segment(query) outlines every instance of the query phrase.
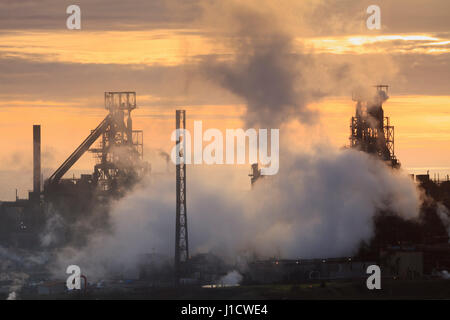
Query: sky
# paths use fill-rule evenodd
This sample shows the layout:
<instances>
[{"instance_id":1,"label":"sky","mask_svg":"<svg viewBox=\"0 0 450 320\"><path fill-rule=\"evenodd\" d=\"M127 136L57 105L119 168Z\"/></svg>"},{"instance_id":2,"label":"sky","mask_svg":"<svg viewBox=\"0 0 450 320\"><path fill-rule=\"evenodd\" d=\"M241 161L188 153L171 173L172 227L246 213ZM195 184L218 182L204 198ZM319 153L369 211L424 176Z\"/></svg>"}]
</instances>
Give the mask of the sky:
<instances>
[{"instance_id":1,"label":"sky","mask_svg":"<svg viewBox=\"0 0 450 320\"><path fill-rule=\"evenodd\" d=\"M450 2L446 0L419 1L415 0L379 1L334 0L276 1L209 1L87 0L75 2L81 8L81 30L68 30L66 8L74 2L58 0L24 1L0 0L0 200L12 200L18 187L21 197L32 187L32 124L41 124L44 175L50 175L105 116L103 97L104 91L136 91L138 107L134 112L134 127L144 130L145 156L149 159L161 150L169 152L172 146L170 134L174 127L175 109L187 109L188 128L194 120L202 120L205 128L281 127L281 134L291 139L293 148L304 148L318 140L327 142L336 147L348 145L350 118L354 112L353 91L381 83L390 85L390 98L383 107L395 128L395 152L406 171L423 174L428 168L442 176L450 172L450 91ZM366 28L367 6L377 4L381 9L381 30L370 30ZM93 161L88 153L69 174L91 170ZM264 65L267 58L267 70L254 72L254 61ZM271 96L272 87L282 86L281 96Z\"/></svg>"}]
</instances>

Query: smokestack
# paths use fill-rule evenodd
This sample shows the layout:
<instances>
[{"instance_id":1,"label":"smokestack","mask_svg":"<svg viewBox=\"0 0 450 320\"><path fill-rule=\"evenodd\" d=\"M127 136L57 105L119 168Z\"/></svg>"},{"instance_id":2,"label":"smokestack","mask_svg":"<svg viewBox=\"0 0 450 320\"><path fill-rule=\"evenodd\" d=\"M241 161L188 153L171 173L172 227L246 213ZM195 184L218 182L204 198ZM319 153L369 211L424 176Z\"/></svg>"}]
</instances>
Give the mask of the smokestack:
<instances>
[{"instance_id":1,"label":"smokestack","mask_svg":"<svg viewBox=\"0 0 450 320\"><path fill-rule=\"evenodd\" d=\"M40 188L41 180L40 182L41 172L41 130L40 125L33 125L33 191L35 195L39 194L40 192Z\"/></svg>"}]
</instances>

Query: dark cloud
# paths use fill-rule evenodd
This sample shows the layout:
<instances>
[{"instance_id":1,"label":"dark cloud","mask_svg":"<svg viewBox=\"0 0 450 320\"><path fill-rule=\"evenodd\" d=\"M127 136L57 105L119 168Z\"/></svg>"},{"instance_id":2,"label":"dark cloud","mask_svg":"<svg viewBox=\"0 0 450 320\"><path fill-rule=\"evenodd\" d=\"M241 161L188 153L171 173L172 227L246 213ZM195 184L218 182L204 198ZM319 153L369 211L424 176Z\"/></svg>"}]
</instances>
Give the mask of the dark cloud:
<instances>
[{"instance_id":1,"label":"dark cloud","mask_svg":"<svg viewBox=\"0 0 450 320\"><path fill-rule=\"evenodd\" d=\"M66 0L42 0L38 1L28 0L2 0L0 4L0 32L7 30L36 29L66 29L66 9L69 5L76 4L82 8L82 28L86 30L112 30L174 28L192 29L198 26L197 22L203 13L204 4L218 3L220 1L186 0L182 1L170 0L80 0L76 1ZM376 4L380 6L382 15L382 33L432 32L448 32L450 28L450 2L446 0L395 0L379 0L375 3L371 0L330 0L324 1L306 0L301 3L294 1L283 1L277 8L286 8L286 13L293 13L311 27L306 30L301 30L303 36L326 36L344 34L355 34L368 31L365 27L365 21L367 17L366 10L369 5Z\"/></svg>"},{"instance_id":2,"label":"dark cloud","mask_svg":"<svg viewBox=\"0 0 450 320\"><path fill-rule=\"evenodd\" d=\"M400 70L399 76L396 82L392 84L395 94L416 94L439 95L449 95L450 63L450 54L432 55L424 55L418 54L410 55L404 54L406 55L395 55L394 58Z\"/></svg>"},{"instance_id":3,"label":"dark cloud","mask_svg":"<svg viewBox=\"0 0 450 320\"><path fill-rule=\"evenodd\" d=\"M197 18L201 11L197 0L176 1L172 0L126 0L80 0L76 1L66 0L44 0L36 1L26 0L16 1L2 0L0 4L0 30L27 29L66 29L66 8L73 4L79 5L81 9L82 25L82 30L101 30L165 28L185 28Z\"/></svg>"},{"instance_id":4,"label":"dark cloud","mask_svg":"<svg viewBox=\"0 0 450 320\"><path fill-rule=\"evenodd\" d=\"M154 97L154 101L147 102L149 105L168 106L237 103L236 98L213 85L201 82L195 67L191 65L167 66L153 66L106 64L83 64L73 63L39 62L25 59L0 57L0 84L4 98L9 100L13 99L28 100L37 99L47 101L68 101L67 106L70 106L70 102L85 101L90 101L92 107L103 106L103 92L118 90L134 90L140 95L150 95Z\"/></svg>"},{"instance_id":5,"label":"dark cloud","mask_svg":"<svg viewBox=\"0 0 450 320\"><path fill-rule=\"evenodd\" d=\"M313 60L306 57L289 56L288 61L281 57L277 58L268 52L261 52L253 61L240 59L236 65L222 64L209 64L209 70L219 82L230 87L231 91L223 89L203 77L195 64L187 64L175 66L149 66L106 64L80 64L74 63L40 62L27 59L0 57L0 82L1 92L0 99L21 100L67 101L66 108L73 102L90 102L87 106L96 107L103 105L103 92L115 90L134 90L140 95L151 95L155 99L145 103L149 106L206 105L225 105L242 103L242 91L247 90L250 94L249 99L259 107L269 106L274 99L287 105L299 104L297 87L289 85L289 81L294 80L301 83L301 75L294 72L302 70L290 69L286 63L301 60L300 65L313 61L327 64L326 71L332 79L351 79L353 73L362 73L364 77L381 71L372 62L380 59L380 55L373 54L363 55L335 55L317 54ZM389 82L395 94L440 95L448 95L448 79L450 79L450 54L432 55L408 54L393 55L390 64L386 62L385 68L398 68L390 77L380 77L380 81ZM344 81L337 93L343 95L351 95L351 82ZM328 91L327 83L318 81L317 89ZM252 69L257 62L267 67L260 70ZM260 91L266 76L270 78L266 83L267 91ZM216 56L202 57L207 61L216 61ZM270 62L274 63L270 69Z\"/></svg>"},{"instance_id":6,"label":"dark cloud","mask_svg":"<svg viewBox=\"0 0 450 320\"><path fill-rule=\"evenodd\" d=\"M193 57L176 66L121 64L89 64L58 62L44 62L42 55L17 52L10 48L0 54L0 98L11 100L52 100L70 102L89 101L88 106L97 107L102 104L102 92L112 90L135 90L140 95L152 95L152 99L147 105L164 106L247 103L250 118L260 115L267 122L278 122L292 116L308 121L315 116L305 106L310 102L327 94L350 96L353 85L364 83L371 86L376 81L388 82L394 87L394 93L448 95L448 81L450 74L449 55L391 54L391 46L406 51L431 48L427 41L393 41L375 44L384 51L380 54L344 55L298 53L295 37L317 35L330 36L365 31L365 9L372 1L310 1L311 7L304 5L309 14L292 5L307 27L292 32L280 11L261 14L254 8L249 9L242 4L235 5L231 20L226 18L213 29L210 22L223 19L228 3L211 1L209 7L202 0L176 1L154 1L82 0L77 2L82 8L83 30L115 30L165 28L184 28L178 32L207 34L217 43L221 43L232 50L229 55L208 55ZM434 0L426 2L400 0L395 2L381 1L383 32L431 32L449 38L449 2ZM0 32L21 32L14 29L65 29L65 9L72 1L45 0L39 1L4 1L0 1ZM205 61L207 78L203 78L205 68L200 70L195 61ZM56 55L46 54L45 61L56 60ZM291 7L290 3L281 9L284 13ZM205 22L204 16L211 16ZM204 10L212 7L213 11Z\"/></svg>"},{"instance_id":7,"label":"dark cloud","mask_svg":"<svg viewBox=\"0 0 450 320\"><path fill-rule=\"evenodd\" d=\"M316 59L320 61L329 61L330 64L341 66L346 68L342 76L349 79L353 78L347 74L357 74L356 79L362 79L358 82L364 85L364 80L371 75L377 75L372 79L390 84L392 95L449 95L450 63L450 54L431 55L427 54L364 54L360 55L348 54L331 55L329 54L317 54ZM350 95L350 90L345 91L345 86L340 90L340 95ZM384 70L395 69L392 73L382 71ZM351 82L342 82L345 84L351 85ZM369 83L370 86L375 83Z\"/></svg>"},{"instance_id":8,"label":"dark cloud","mask_svg":"<svg viewBox=\"0 0 450 320\"><path fill-rule=\"evenodd\" d=\"M448 32L450 29L450 2L446 0L431 0L427 1L419 0L379 0L375 1L371 0L328 0L319 2L311 1L316 4L308 15L301 16L305 20L307 25L314 26L308 30L308 36L323 36L368 33L366 34L381 33L409 33ZM366 28L366 20L369 15L365 12L370 5L378 5L381 10L381 24L382 26L380 31L371 31Z\"/></svg>"}]
</instances>

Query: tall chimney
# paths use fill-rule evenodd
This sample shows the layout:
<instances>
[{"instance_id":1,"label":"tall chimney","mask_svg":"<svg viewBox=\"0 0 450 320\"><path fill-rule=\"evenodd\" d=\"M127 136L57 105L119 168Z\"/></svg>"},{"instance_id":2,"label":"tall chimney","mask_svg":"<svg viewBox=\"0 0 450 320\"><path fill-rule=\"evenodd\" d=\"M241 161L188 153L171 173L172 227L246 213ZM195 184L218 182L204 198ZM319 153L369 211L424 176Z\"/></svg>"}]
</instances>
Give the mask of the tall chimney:
<instances>
[{"instance_id":1,"label":"tall chimney","mask_svg":"<svg viewBox=\"0 0 450 320\"><path fill-rule=\"evenodd\" d=\"M41 180L40 182L41 172L41 130L40 125L33 125L33 191L35 195L40 194L40 188Z\"/></svg>"}]
</instances>

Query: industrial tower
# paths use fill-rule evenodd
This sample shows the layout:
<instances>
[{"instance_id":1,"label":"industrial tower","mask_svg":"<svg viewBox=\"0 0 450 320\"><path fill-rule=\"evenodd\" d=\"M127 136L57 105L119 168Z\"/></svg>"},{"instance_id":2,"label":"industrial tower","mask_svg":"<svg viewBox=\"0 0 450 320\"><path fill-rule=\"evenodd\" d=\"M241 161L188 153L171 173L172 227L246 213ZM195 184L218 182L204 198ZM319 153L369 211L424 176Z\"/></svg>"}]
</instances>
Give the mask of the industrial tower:
<instances>
[{"instance_id":1,"label":"industrial tower","mask_svg":"<svg viewBox=\"0 0 450 320\"><path fill-rule=\"evenodd\" d=\"M105 191L111 190L116 192L119 185L127 187L135 181L140 174L138 165L143 159L143 132L140 130L133 130L132 123L131 113L136 107L136 96L135 92L105 92L105 107L108 111L111 119L110 124L102 134L98 147L89 149L90 152L94 153L97 159L97 163L94 169L94 178L97 182L100 190Z\"/></svg>"},{"instance_id":2,"label":"industrial tower","mask_svg":"<svg viewBox=\"0 0 450 320\"><path fill-rule=\"evenodd\" d=\"M353 100L357 102L355 116L351 118L350 131L351 129L350 142L350 147L372 154L375 154L393 168L401 167L394 153L394 127L389 124L389 117L384 117L384 111L382 107L383 102L388 99L388 85L376 85L376 96L370 101L364 101L360 98L353 97Z\"/></svg>"},{"instance_id":3,"label":"industrial tower","mask_svg":"<svg viewBox=\"0 0 450 320\"><path fill-rule=\"evenodd\" d=\"M148 167L143 160L143 134L141 130L133 130L131 113L136 107L136 92L105 92L105 108L110 112L99 125L90 134L82 143L50 177L45 183L46 195L62 190L64 184L73 184L74 180L64 181L63 177L86 151L93 152L97 161L92 175L83 175L80 182L95 187L99 195L118 195L123 193L147 171ZM99 139L99 145L94 148L90 147Z\"/></svg>"},{"instance_id":4,"label":"industrial tower","mask_svg":"<svg viewBox=\"0 0 450 320\"><path fill-rule=\"evenodd\" d=\"M177 155L176 164L176 224L175 247L175 279L178 284L183 271L182 268L189 258L188 235L186 201L186 166L184 157L186 148L185 134L186 126L186 110L176 110L176 157Z\"/></svg>"}]
</instances>

